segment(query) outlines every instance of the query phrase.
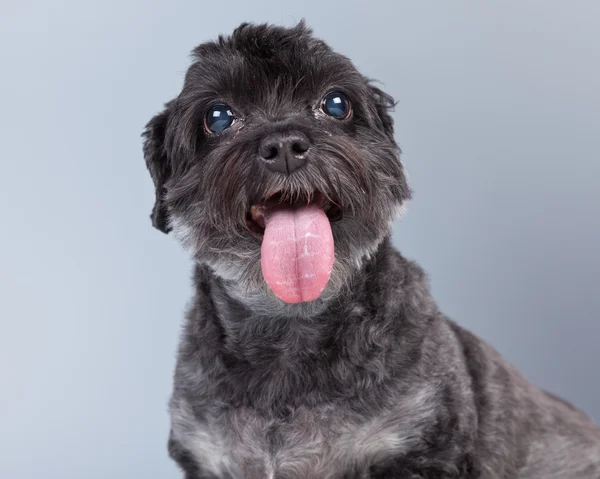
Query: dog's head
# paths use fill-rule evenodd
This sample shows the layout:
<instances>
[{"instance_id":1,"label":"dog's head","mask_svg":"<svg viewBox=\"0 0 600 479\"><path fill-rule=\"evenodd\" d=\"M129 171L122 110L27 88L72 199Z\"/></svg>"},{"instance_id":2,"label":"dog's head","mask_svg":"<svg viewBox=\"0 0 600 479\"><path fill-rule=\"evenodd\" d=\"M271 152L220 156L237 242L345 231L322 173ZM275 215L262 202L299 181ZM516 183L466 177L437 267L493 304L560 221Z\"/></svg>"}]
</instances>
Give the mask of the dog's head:
<instances>
[{"instance_id":1,"label":"dog's head","mask_svg":"<svg viewBox=\"0 0 600 479\"><path fill-rule=\"evenodd\" d=\"M250 295L275 295L288 304L334 296L389 232L391 222L410 195L393 134L393 123L389 113L394 100L364 78L347 58L334 52L302 23L293 28L243 24L229 37L202 44L194 50L194 62L188 70L181 93L148 123L145 131L144 156L156 188L156 201L151 218L155 227L166 233L172 230L199 262L209 266L216 274Z\"/></svg>"}]
</instances>

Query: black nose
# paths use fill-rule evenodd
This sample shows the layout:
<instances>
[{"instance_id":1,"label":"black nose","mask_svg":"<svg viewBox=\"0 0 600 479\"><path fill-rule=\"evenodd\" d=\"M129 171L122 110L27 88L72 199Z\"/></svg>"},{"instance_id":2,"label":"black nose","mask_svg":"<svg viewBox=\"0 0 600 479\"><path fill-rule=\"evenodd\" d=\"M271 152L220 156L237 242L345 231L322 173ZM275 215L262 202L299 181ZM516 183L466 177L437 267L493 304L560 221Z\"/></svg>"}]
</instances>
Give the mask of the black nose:
<instances>
[{"instance_id":1,"label":"black nose","mask_svg":"<svg viewBox=\"0 0 600 479\"><path fill-rule=\"evenodd\" d=\"M259 155L265 163L267 168L271 171L286 174L290 174L306 164L310 145L308 138L303 134L299 132L290 132L286 133L277 133L271 134L262 139L259 148Z\"/></svg>"}]
</instances>

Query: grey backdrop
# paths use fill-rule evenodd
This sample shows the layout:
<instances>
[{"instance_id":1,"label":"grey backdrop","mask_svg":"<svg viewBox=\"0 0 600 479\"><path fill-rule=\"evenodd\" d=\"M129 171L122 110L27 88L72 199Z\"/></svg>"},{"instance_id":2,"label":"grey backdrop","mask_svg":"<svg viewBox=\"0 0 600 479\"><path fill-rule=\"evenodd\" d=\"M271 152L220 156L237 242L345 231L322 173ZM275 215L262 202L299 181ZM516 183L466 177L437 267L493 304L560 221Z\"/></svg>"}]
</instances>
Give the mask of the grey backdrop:
<instances>
[{"instance_id":1,"label":"grey backdrop","mask_svg":"<svg viewBox=\"0 0 600 479\"><path fill-rule=\"evenodd\" d=\"M394 227L395 243L405 255L418 260L430 274L434 293L445 312L489 341L533 381L568 398L600 421L600 295L598 291L600 268L600 164L597 145L600 137L600 3L596 1L398 2L263 1L177 2L63 0L3 2L0 20L0 153L1 157L0 316L0 478L113 479L181 477L165 452L168 425L166 409L181 318L190 293L191 264L173 239L152 229L148 218L153 200L152 184L142 159L140 133L145 122L179 91L192 47L247 20L293 24L304 16L317 33L354 60L367 75L380 79L399 103L394 117L415 197L404 220Z\"/></svg>"}]
</instances>

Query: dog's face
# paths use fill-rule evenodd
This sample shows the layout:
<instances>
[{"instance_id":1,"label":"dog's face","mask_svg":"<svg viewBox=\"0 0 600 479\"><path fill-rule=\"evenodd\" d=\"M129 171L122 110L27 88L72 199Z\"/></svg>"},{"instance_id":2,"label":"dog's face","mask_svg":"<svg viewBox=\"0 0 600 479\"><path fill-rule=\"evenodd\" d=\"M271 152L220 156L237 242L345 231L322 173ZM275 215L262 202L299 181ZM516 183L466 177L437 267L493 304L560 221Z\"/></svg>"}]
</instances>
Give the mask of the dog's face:
<instances>
[{"instance_id":1,"label":"dog's face","mask_svg":"<svg viewBox=\"0 0 600 479\"><path fill-rule=\"evenodd\" d=\"M152 216L154 226L165 232L172 230L199 262L208 265L215 273L249 295L263 295L289 304L334 296L387 234L404 201L410 197L394 136L389 109L394 105L391 97L369 83L347 58L332 51L301 23L293 28L241 25L230 37L197 46L180 95L166 105L165 110L150 121L145 131L144 155L156 187L156 202Z\"/></svg>"}]
</instances>

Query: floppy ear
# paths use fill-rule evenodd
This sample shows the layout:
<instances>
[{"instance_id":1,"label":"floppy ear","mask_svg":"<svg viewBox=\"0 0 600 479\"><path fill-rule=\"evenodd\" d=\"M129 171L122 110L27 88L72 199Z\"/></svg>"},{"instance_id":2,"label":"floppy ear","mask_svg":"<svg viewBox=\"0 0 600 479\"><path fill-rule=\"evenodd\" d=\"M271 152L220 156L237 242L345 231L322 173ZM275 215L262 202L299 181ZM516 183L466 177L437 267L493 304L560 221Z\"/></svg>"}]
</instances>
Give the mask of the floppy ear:
<instances>
[{"instance_id":1,"label":"floppy ear","mask_svg":"<svg viewBox=\"0 0 600 479\"><path fill-rule=\"evenodd\" d=\"M165 233L169 233L168 217L166 209L164 205L164 196L166 192L164 185L166 181L170 178L172 172L171 163L165 149L165 135L170 114L172 102L165 104L165 110L155 116L148 122L142 135L144 139L143 146L143 152L146 164L154 183L156 199L151 215L152 224L156 228Z\"/></svg>"},{"instance_id":2,"label":"floppy ear","mask_svg":"<svg viewBox=\"0 0 600 479\"><path fill-rule=\"evenodd\" d=\"M370 85L370 89L374 99L379 118L382 123L384 131L393 141L394 139L394 135L393 120L389 112L394 108L396 103L391 95L386 93L377 87Z\"/></svg>"}]
</instances>

